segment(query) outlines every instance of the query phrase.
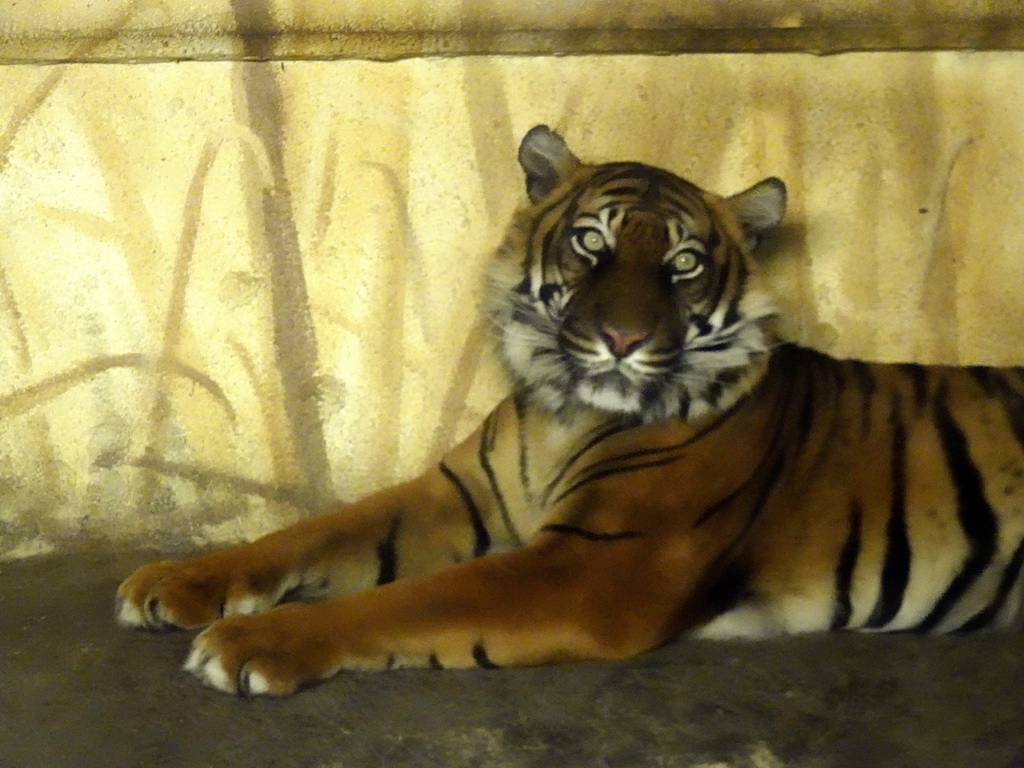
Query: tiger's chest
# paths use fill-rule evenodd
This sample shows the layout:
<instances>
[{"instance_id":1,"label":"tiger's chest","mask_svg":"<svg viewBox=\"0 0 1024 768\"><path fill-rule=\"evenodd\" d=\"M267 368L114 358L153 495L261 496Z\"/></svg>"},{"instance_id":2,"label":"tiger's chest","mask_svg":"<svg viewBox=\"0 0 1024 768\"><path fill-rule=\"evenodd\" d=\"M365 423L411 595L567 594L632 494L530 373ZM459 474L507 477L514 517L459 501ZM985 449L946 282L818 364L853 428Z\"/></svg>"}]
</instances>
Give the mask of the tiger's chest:
<instances>
[{"instance_id":1,"label":"tiger's chest","mask_svg":"<svg viewBox=\"0 0 1024 768\"><path fill-rule=\"evenodd\" d=\"M509 399L487 419L473 448L480 473L515 545L531 540L546 526L570 526L598 536L619 532L645 530L653 538L681 531L755 475L762 460L773 417L770 409L746 408L692 425L678 418L649 425L588 410L571 419Z\"/></svg>"}]
</instances>

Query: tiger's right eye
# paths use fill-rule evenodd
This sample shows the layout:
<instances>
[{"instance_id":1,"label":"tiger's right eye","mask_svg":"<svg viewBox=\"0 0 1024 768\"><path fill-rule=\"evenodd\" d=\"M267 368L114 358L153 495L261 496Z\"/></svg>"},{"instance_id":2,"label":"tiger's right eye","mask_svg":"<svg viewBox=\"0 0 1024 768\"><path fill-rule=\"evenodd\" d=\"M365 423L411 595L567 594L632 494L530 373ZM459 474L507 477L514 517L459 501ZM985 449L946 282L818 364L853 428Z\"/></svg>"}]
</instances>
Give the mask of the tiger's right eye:
<instances>
[{"instance_id":1,"label":"tiger's right eye","mask_svg":"<svg viewBox=\"0 0 1024 768\"><path fill-rule=\"evenodd\" d=\"M608 243L604 235L597 229L590 227L579 227L573 231L571 241L575 252L592 264L596 264L600 256L608 251Z\"/></svg>"}]
</instances>

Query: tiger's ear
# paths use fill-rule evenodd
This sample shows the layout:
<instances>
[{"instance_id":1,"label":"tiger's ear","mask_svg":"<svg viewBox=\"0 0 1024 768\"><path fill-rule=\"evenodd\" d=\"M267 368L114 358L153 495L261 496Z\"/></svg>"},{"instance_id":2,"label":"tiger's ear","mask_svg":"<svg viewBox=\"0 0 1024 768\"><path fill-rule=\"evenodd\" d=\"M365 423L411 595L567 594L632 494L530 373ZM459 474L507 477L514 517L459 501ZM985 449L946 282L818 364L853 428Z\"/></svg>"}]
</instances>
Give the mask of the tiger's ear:
<instances>
[{"instance_id":1,"label":"tiger's ear","mask_svg":"<svg viewBox=\"0 0 1024 768\"><path fill-rule=\"evenodd\" d=\"M771 233L780 223L785 213L787 194L785 184L777 177L769 177L746 190L730 197L728 201L745 235L748 248L752 250L758 246L764 237Z\"/></svg>"},{"instance_id":2,"label":"tiger's ear","mask_svg":"<svg viewBox=\"0 0 1024 768\"><path fill-rule=\"evenodd\" d=\"M525 173L527 192L531 202L536 203L543 199L556 187L582 165L580 160L570 151L562 137L545 125L536 125L523 138L518 151L518 159Z\"/></svg>"}]
</instances>

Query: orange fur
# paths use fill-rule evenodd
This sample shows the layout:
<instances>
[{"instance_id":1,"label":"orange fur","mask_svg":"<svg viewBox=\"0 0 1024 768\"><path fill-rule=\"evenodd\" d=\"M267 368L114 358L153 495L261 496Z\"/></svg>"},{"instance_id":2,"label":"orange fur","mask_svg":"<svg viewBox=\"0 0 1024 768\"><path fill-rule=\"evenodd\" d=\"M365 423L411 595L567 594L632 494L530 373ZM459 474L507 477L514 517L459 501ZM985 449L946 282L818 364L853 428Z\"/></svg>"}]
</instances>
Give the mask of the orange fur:
<instances>
[{"instance_id":1,"label":"orange fur","mask_svg":"<svg viewBox=\"0 0 1024 768\"><path fill-rule=\"evenodd\" d=\"M781 183L769 181L736 198L721 199L646 165L583 166L553 132L538 128L527 135L520 153L533 203L517 214L489 276L490 309L504 335L498 343L517 390L473 434L421 477L254 542L184 562L164 562L140 568L118 588L118 618L127 626L206 628L196 639L186 667L210 685L232 693L285 694L344 669L492 666L628 657L688 632L711 637L841 629L949 631L1005 624L1020 613L1024 526L1024 374L1017 370L936 368L844 362L796 346L772 349L767 306L750 248L781 216Z\"/></svg>"}]
</instances>

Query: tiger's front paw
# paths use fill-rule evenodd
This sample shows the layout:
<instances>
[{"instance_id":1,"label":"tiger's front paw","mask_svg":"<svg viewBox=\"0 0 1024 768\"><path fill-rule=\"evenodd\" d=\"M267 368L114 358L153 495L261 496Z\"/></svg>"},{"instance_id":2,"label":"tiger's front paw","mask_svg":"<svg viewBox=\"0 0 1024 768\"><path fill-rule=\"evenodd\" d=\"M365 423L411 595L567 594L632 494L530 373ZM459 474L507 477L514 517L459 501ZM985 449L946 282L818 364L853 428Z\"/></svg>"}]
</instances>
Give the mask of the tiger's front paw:
<instances>
[{"instance_id":1,"label":"tiger's front paw","mask_svg":"<svg viewBox=\"0 0 1024 768\"><path fill-rule=\"evenodd\" d=\"M323 633L317 623L312 606L286 605L265 614L231 617L216 622L196 637L184 667L206 684L220 691L241 696L264 695L289 696L305 684L331 676L338 668L331 663L332 652L330 636Z\"/></svg>"},{"instance_id":2,"label":"tiger's front paw","mask_svg":"<svg viewBox=\"0 0 1024 768\"><path fill-rule=\"evenodd\" d=\"M221 555L212 555L185 561L164 561L140 567L118 587L115 612L118 621L122 626L155 630L175 628L193 629L207 626L223 616L254 613L267 610L275 605L289 586L278 573L268 569L254 569Z\"/></svg>"}]
</instances>

